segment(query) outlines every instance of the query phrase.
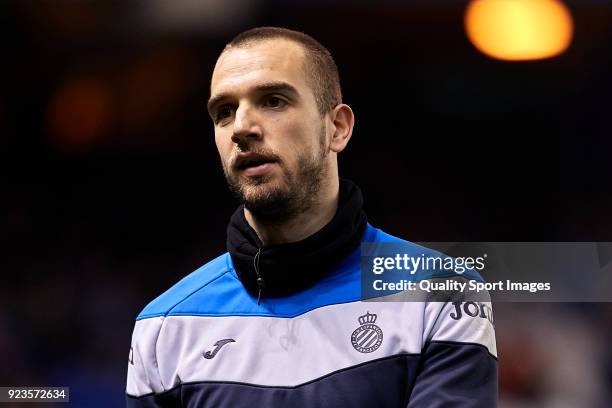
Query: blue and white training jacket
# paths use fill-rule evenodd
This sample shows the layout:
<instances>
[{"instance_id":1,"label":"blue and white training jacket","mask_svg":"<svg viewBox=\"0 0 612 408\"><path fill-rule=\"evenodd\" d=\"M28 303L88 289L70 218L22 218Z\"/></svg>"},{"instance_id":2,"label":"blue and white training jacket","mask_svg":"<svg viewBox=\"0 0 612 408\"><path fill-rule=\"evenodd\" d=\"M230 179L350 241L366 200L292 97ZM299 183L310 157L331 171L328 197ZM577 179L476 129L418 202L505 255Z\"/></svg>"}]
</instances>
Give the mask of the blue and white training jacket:
<instances>
[{"instance_id":1,"label":"blue and white training jacket","mask_svg":"<svg viewBox=\"0 0 612 408\"><path fill-rule=\"evenodd\" d=\"M260 304L244 287L237 276L228 253L221 255L187 276L144 308L136 320L130 351L127 384L127 406L132 408L175 407L203 408L274 407L308 408L323 407L362 408L385 407L495 407L497 399L497 354L492 316L479 311L490 310L490 304L456 304L441 302L361 302L360 247L334 271L306 290L287 297L262 299ZM368 224L362 242L404 242ZM415 254L423 249L414 243Z\"/></svg>"}]
</instances>

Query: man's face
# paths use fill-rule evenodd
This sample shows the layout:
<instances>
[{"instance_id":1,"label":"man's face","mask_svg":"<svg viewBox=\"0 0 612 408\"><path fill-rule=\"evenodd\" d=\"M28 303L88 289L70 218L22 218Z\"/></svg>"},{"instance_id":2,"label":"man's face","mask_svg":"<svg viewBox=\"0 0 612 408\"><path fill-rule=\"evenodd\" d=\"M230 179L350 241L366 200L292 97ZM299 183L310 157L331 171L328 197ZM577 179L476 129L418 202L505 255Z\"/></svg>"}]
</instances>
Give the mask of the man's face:
<instances>
[{"instance_id":1,"label":"man's face","mask_svg":"<svg viewBox=\"0 0 612 408\"><path fill-rule=\"evenodd\" d=\"M325 118L320 115L304 66L304 50L292 41L280 39L272 39L258 42L247 47L228 49L220 56L212 76L209 109L215 128L215 140L220 156L225 176L232 191L254 215L280 221L309 208L316 199L321 183L327 172L327 140Z\"/></svg>"}]
</instances>

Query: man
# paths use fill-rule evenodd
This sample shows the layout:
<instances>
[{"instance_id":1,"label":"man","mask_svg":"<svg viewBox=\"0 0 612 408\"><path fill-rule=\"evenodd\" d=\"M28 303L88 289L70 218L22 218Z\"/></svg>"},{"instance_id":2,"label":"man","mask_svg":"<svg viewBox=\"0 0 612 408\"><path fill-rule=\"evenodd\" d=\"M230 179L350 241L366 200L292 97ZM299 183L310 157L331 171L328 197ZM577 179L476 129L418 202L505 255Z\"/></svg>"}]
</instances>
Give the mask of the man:
<instances>
[{"instance_id":1,"label":"man","mask_svg":"<svg viewBox=\"0 0 612 408\"><path fill-rule=\"evenodd\" d=\"M497 369L494 333L490 320L467 316L458 318L457 305L440 302L362 302L360 298L360 242L404 242L367 224L359 187L338 177L337 157L351 138L355 118L350 107L342 102L337 68L329 52L310 36L285 29L268 27L249 30L237 36L221 53L212 76L208 109L214 123L216 143L229 187L242 204L230 219L227 238L228 252L202 266L148 305L136 320L128 368L127 401L129 407L432 407L440 406L491 407L496 405Z\"/></svg>"}]
</instances>

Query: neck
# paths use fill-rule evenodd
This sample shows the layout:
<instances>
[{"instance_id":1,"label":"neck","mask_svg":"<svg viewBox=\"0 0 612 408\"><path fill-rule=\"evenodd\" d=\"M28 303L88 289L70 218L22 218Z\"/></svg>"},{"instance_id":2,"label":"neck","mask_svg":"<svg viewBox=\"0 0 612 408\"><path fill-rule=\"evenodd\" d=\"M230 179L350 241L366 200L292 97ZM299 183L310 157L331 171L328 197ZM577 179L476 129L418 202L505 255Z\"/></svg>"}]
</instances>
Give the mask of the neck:
<instances>
[{"instance_id":1,"label":"neck","mask_svg":"<svg viewBox=\"0 0 612 408\"><path fill-rule=\"evenodd\" d=\"M339 196L339 182L337 178L322 190L320 196L311 207L286 221L281 223L275 223L259 219L255 216L246 208L244 210L245 217L250 226L254 229L264 246L295 242L300 241L312 235L318 231L331 221L335 214L338 206Z\"/></svg>"}]
</instances>

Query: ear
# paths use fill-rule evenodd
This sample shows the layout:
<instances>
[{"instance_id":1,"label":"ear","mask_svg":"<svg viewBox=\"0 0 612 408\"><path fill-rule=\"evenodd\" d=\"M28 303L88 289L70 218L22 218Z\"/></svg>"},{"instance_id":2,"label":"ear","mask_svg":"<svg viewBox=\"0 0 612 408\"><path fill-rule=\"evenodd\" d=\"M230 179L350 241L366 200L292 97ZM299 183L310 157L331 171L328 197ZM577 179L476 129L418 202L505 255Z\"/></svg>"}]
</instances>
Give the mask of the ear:
<instances>
[{"instance_id":1,"label":"ear","mask_svg":"<svg viewBox=\"0 0 612 408\"><path fill-rule=\"evenodd\" d=\"M333 131L332 137L330 143L330 150L337 153L341 152L346 146L351 138L354 125L354 115L352 109L347 104L339 104L329 113Z\"/></svg>"}]
</instances>

